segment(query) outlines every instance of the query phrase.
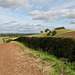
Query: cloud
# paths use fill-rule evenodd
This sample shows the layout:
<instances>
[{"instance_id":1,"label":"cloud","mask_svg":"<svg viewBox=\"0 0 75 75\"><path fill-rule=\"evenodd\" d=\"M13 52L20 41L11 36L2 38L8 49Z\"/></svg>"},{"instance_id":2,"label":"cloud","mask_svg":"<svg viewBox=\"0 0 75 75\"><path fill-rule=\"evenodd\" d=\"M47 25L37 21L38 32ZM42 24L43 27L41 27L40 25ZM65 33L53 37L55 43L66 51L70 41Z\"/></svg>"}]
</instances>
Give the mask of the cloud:
<instances>
[{"instance_id":1,"label":"cloud","mask_svg":"<svg viewBox=\"0 0 75 75\"><path fill-rule=\"evenodd\" d=\"M30 16L33 16L33 20L42 20L48 22L52 22L59 18L64 18L71 19L74 21L71 22L71 24L75 24L75 20L74 20L73 19L75 19L75 13L75 9L60 9L62 10L50 11L46 11L48 12L43 11L35 10L29 13Z\"/></svg>"},{"instance_id":2,"label":"cloud","mask_svg":"<svg viewBox=\"0 0 75 75\"><path fill-rule=\"evenodd\" d=\"M22 6L26 8L31 8L33 6L31 5L30 5L28 0L0 0L0 7L9 8L17 8Z\"/></svg>"},{"instance_id":3,"label":"cloud","mask_svg":"<svg viewBox=\"0 0 75 75\"><path fill-rule=\"evenodd\" d=\"M36 6L36 9L42 9L44 7L42 6Z\"/></svg>"},{"instance_id":4,"label":"cloud","mask_svg":"<svg viewBox=\"0 0 75 75\"><path fill-rule=\"evenodd\" d=\"M48 9L53 10L66 9L70 9L68 8L72 9L70 8L75 8L75 0L53 0L47 3L50 3L46 5L49 5L47 6L51 8Z\"/></svg>"},{"instance_id":5,"label":"cloud","mask_svg":"<svg viewBox=\"0 0 75 75\"><path fill-rule=\"evenodd\" d=\"M43 25L39 24L33 25L34 24L30 25L32 24L21 24L17 23L19 24L15 24L9 23L11 24L7 23L9 24L5 23L0 23L0 33L5 33L3 32L7 33L11 32L10 33L12 32L13 34L14 32L17 33L37 33L41 31L43 27L40 27ZM5 24L6 24L6 25L5 26Z\"/></svg>"},{"instance_id":6,"label":"cloud","mask_svg":"<svg viewBox=\"0 0 75 75\"><path fill-rule=\"evenodd\" d=\"M27 15L34 15L32 16L39 15L43 15L41 14L45 12L43 12L38 10L35 10L31 12Z\"/></svg>"},{"instance_id":7,"label":"cloud","mask_svg":"<svg viewBox=\"0 0 75 75\"><path fill-rule=\"evenodd\" d=\"M2 25L6 25L16 23L16 21L11 21L7 23L3 23Z\"/></svg>"},{"instance_id":8,"label":"cloud","mask_svg":"<svg viewBox=\"0 0 75 75\"><path fill-rule=\"evenodd\" d=\"M61 15L66 13L70 11L69 9L64 9L60 10L54 11L49 11L45 12L43 11L35 10L29 13L29 15L32 15L33 16L33 20L43 20L49 22L53 22L55 19L60 18Z\"/></svg>"},{"instance_id":9,"label":"cloud","mask_svg":"<svg viewBox=\"0 0 75 75\"><path fill-rule=\"evenodd\" d=\"M63 18L68 18L72 19L75 18L75 9L71 10L72 11L65 13L67 14L62 15Z\"/></svg>"},{"instance_id":10,"label":"cloud","mask_svg":"<svg viewBox=\"0 0 75 75\"><path fill-rule=\"evenodd\" d=\"M75 20L72 20L71 24L75 24Z\"/></svg>"},{"instance_id":11,"label":"cloud","mask_svg":"<svg viewBox=\"0 0 75 75\"><path fill-rule=\"evenodd\" d=\"M48 0L32 0L32 2L46 2Z\"/></svg>"}]
</instances>

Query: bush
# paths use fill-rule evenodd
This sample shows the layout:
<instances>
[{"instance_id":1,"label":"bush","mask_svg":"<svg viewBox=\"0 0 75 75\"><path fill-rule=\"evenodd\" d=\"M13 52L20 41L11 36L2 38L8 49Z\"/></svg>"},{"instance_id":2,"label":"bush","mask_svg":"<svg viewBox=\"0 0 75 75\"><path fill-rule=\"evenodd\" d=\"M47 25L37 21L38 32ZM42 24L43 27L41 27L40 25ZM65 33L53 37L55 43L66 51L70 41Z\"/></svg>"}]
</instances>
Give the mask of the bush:
<instances>
[{"instance_id":1,"label":"bush","mask_svg":"<svg viewBox=\"0 0 75 75\"><path fill-rule=\"evenodd\" d=\"M49 52L47 53L54 55L59 58L61 57L66 58L70 61L75 61L75 38L74 40L71 38L64 38L50 37L42 37L36 38L38 37L31 37L33 38L29 37L19 37L19 38L14 41L17 41L22 42L22 43L31 48L37 50L41 49L42 50L45 52Z\"/></svg>"},{"instance_id":2,"label":"bush","mask_svg":"<svg viewBox=\"0 0 75 75\"><path fill-rule=\"evenodd\" d=\"M43 31L39 31L42 33L43 33Z\"/></svg>"},{"instance_id":3,"label":"bush","mask_svg":"<svg viewBox=\"0 0 75 75\"><path fill-rule=\"evenodd\" d=\"M55 29L52 33L52 35L53 37L56 33Z\"/></svg>"},{"instance_id":4,"label":"bush","mask_svg":"<svg viewBox=\"0 0 75 75\"><path fill-rule=\"evenodd\" d=\"M51 35L49 34L51 33L47 33L47 36Z\"/></svg>"},{"instance_id":5,"label":"bush","mask_svg":"<svg viewBox=\"0 0 75 75\"><path fill-rule=\"evenodd\" d=\"M51 31L48 32L51 33Z\"/></svg>"},{"instance_id":6,"label":"bush","mask_svg":"<svg viewBox=\"0 0 75 75\"><path fill-rule=\"evenodd\" d=\"M47 28L46 27L45 32L48 32L50 30Z\"/></svg>"},{"instance_id":7,"label":"bush","mask_svg":"<svg viewBox=\"0 0 75 75\"><path fill-rule=\"evenodd\" d=\"M11 39L9 39L5 42L8 43L12 41L14 40Z\"/></svg>"}]
</instances>

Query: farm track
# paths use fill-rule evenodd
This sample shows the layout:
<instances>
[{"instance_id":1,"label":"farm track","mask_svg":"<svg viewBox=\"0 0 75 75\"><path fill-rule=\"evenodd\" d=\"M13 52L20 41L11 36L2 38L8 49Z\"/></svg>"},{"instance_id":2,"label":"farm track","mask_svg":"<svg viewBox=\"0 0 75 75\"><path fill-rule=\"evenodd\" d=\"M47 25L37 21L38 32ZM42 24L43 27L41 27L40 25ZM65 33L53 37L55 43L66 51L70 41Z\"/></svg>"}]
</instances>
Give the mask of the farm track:
<instances>
[{"instance_id":1,"label":"farm track","mask_svg":"<svg viewBox=\"0 0 75 75\"><path fill-rule=\"evenodd\" d=\"M17 44L13 43L8 43L4 44L0 44L0 75L43 75L42 71L41 70L38 66L38 65L33 58L30 57L26 55L23 51Z\"/></svg>"},{"instance_id":2,"label":"farm track","mask_svg":"<svg viewBox=\"0 0 75 75\"><path fill-rule=\"evenodd\" d=\"M0 45L1 43L1 38L0 40Z\"/></svg>"}]
</instances>

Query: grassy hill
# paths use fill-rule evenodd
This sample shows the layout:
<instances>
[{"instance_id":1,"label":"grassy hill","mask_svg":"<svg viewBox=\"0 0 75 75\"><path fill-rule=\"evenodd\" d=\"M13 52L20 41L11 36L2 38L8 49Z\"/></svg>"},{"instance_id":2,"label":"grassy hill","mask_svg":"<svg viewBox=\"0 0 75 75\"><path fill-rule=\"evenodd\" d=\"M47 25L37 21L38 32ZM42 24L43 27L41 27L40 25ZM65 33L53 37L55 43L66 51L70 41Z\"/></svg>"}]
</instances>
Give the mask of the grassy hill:
<instances>
[{"instance_id":1,"label":"grassy hill","mask_svg":"<svg viewBox=\"0 0 75 75\"><path fill-rule=\"evenodd\" d=\"M60 30L56 30L56 32L57 34L53 36L59 36L70 33L75 32L75 30L72 30L62 29ZM30 37L51 37L52 33L48 36L47 35L48 32L45 32L45 33L33 35L27 35ZM53 31L52 29L51 33Z\"/></svg>"}]
</instances>

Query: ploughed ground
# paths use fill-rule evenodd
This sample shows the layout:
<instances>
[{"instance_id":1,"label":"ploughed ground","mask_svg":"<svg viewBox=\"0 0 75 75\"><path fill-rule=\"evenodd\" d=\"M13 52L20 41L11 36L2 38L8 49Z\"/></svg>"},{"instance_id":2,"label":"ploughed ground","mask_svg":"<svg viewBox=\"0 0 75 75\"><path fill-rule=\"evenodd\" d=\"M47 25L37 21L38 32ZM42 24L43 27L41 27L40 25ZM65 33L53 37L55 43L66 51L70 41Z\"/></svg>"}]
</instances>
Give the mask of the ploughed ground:
<instances>
[{"instance_id":1,"label":"ploughed ground","mask_svg":"<svg viewBox=\"0 0 75 75\"><path fill-rule=\"evenodd\" d=\"M18 45L14 43L7 43L5 44L0 44L0 75L43 75L42 71L41 70L38 66L37 62L32 58L26 55L23 51L19 46L20 45Z\"/></svg>"},{"instance_id":2,"label":"ploughed ground","mask_svg":"<svg viewBox=\"0 0 75 75\"><path fill-rule=\"evenodd\" d=\"M71 33L70 33L62 35L60 36L67 37L75 37L75 32Z\"/></svg>"}]
</instances>

